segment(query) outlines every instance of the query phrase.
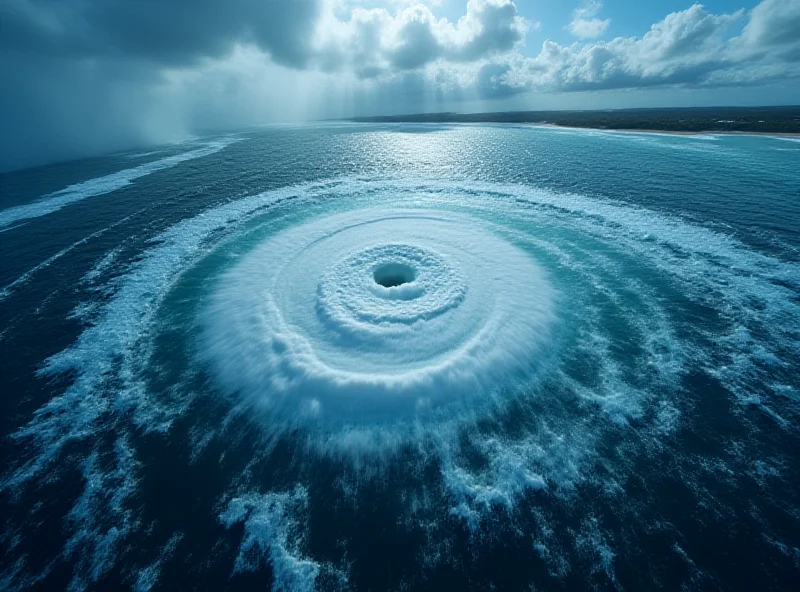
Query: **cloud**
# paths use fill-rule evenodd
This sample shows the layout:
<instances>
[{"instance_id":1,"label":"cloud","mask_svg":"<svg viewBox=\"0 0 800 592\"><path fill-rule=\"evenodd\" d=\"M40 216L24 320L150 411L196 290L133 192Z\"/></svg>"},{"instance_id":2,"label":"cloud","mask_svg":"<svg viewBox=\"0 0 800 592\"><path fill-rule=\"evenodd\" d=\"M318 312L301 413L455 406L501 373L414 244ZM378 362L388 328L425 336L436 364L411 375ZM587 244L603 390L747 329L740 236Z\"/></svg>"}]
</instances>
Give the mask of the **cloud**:
<instances>
[{"instance_id":1,"label":"cloud","mask_svg":"<svg viewBox=\"0 0 800 592\"><path fill-rule=\"evenodd\" d=\"M514 49L523 41L527 26L511 0L468 0L465 15L455 23L435 17L427 4L408 2L370 9L336 0L293 0L284 2L266 0L194 0L190 3L173 0L69 0L7 0L10 4L4 11L3 34L0 38L0 49L66 58L95 58L138 59L172 67L192 65L203 59L216 58L229 54L236 46L254 45L278 64L298 69L342 69L366 63L396 70L417 69L439 59L456 62L476 61Z\"/></svg>"},{"instance_id":2,"label":"cloud","mask_svg":"<svg viewBox=\"0 0 800 592\"><path fill-rule=\"evenodd\" d=\"M449 59L456 61L472 61L514 49L522 42L529 25L525 20L518 16L516 5L509 0L469 0L465 16L460 19L456 27L449 31L451 39L449 50Z\"/></svg>"},{"instance_id":3,"label":"cloud","mask_svg":"<svg viewBox=\"0 0 800 592\"><path fill-rule=\"evenodd\" d=\"M378 49L383 52L394 70L404 70L417 69L437 59L444 54L445 49L439 38L437 23L430 9L422 5L416 5L405 10L393 24L390 19L387 28L388 32L382 32L389 39L386 46L381 45Z\"/></svg>"},{"instance_id":4,"label":"cloud","mask_svg":"<svg viewBox=\"0 0 800 592\"><path fill-rule=\"evenodd\" d=\"M353 8L348 21L340 21L332 8L322 20L322 25L318 27L314 45L316 54L312 61L322 69L329 71L353 70L365 79L422 68L438 61L457 64L481 61L516 49L523 43L529 23L519 16L515 4L509 0L468 0L465 15L454 23L444 19L437 19L429 7L419 3L410 4L393 13L387 8Z\"/></svg>"},{"instance_id":5,"label":"cloud","mask_svg":"<svg viewBox=\"0 0 800 592\"><path fill-rule=\"evenodd\" d=\"M741 35L733 44L735 50L740 52L745 56L769 57L773 56L783 61L791 61L800 59L800 0L764 0L751 11L750 18Z\"/></svg>"},{"instance_id":6,"label":"cloud","mask_svg":"<svg viewBox=\"0 0 800 592\"><path fill-rule=\"evenodd\" d=\"M573 12L573 19L568 26L568 30L575 36L581 39L592 39L602 36L611 24L611 19L606 19L602 20L596 17L602 9L602 2L599 0L585 0L583 4Z\"/></svg>"},{"instance_id":7,"label":"cloud","mask_svg":"<svg viewBox=\"0 0 800 592\"><path fill-rule=\"evenodd\" d=\"M203 58L218 57L227 53L237 44L250 43L258 46L277 63L302 68L310 58L309 40L323 7L323 0L293 0L285 2L254 0L193 0L189 2L170 0L62 0L5 0L9 4L3 8L3 33L0 37L0 48L62 57L140 59L159 64L185 65Z\"/></svg>"},{"instance_id":8,"label":"cloud","mask_svg":"<svg viewBox=\"0 0 800 592\"><path fill-rule=\"evenodd\" d=\"M0 15L0 133L0 169L173 140L199 128L341 115L348 85L356 85L350 92L352 105L364 109L364 97L393 98L373 90L371 81L363 89L350 79L377 80L391 89L404 88L395 100L414 103L409 96L433 75L422 71L439 63L482 66L483 61L513 50L523 42L527 25L511 0L469 0L464 16L457 21L436 18L428 5L412 1L375 3L349 0L137 0L4 0ZM441 96L440 88L453 89L450 76L433 83L433 95Z\"/></svg>"},{"instance_id":9,"label":"cloud","mask_svg":"<svg viewBox=\"0 0 800 592\"><path fill-rule=\"evenodd\" d=\"M122 64L105 60L81 61L65 61L18 55L12 60L0 56L0 154L0 170L26 166L84 155L110 152L133 146L161 143L177 140L186 135L186 130L179 125L158 91L157 83L159 79L150 69L137 64Z\"/></svg>"},{"instance_id":10,"label":"cloud","mask_svg":"<svg viewBox=\"0 0 800 592\"><path fill-rule=\"evenodd\" d=\"M731 36L736 24L745 19L745 12L741 10L731 14L713 15L698 3L684 11L673 13L654 25L641 37L617 38L607 42L562 45L546 40L537 56L516 62L506 76L508 83L534 89L561 92L668 86L684 86L703 87L743 84L800 76L797 58L800 48L800 36L795 34L800 28L800 0L765 0L750 12L740 36Z\"/></svg>"}]
</instances>

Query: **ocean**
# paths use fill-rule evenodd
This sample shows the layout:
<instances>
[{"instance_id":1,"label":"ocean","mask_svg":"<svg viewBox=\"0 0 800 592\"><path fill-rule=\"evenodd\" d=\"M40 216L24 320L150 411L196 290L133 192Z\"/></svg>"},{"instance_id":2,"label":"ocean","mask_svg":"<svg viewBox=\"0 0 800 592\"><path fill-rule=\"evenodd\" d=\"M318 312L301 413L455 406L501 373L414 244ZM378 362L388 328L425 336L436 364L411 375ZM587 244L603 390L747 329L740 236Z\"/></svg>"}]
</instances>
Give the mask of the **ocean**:
<instances>
[{"instance_id":1,"label":"ocean","mask_svg":"<svg viewBox=\"0 0 800 592\"><path fill-rule=\"evenodd\" d=\"M0 590L789 590L798 584L800 569L800 141L764 136L647 134L507 125L367 124L327 123L266 127L0 175Z\"/></svg>"}]
</instances>

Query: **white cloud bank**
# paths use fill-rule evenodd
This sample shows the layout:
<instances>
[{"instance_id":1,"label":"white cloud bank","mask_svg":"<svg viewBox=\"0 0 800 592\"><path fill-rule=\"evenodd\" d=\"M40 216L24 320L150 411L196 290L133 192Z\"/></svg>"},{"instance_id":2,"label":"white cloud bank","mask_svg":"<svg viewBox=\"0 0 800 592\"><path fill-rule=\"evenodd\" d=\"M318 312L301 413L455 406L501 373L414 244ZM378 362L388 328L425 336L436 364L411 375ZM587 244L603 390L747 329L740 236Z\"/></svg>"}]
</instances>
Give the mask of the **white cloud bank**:
<instances>
[{"instance_id":1,"label":"white cloud bank","mask_svg":"<svg viewBox=\"0 0 800 592\"><path fill-rule=\"evenodd\" d=\"M764 0L748 13L742 10L730 14L714 15L698 3L684 11L673 13L654 25L641 37L619 37L607 42L561 45L552 41L545 41L540 52L533 57L512 56L503 82L519 90L538 90L563 92L663 86L686 86L695 87L747 85L797 77L800 73L800 0ZM743 24L745 28L736 36L737 28Z\"/></svg>"}]
</instances>

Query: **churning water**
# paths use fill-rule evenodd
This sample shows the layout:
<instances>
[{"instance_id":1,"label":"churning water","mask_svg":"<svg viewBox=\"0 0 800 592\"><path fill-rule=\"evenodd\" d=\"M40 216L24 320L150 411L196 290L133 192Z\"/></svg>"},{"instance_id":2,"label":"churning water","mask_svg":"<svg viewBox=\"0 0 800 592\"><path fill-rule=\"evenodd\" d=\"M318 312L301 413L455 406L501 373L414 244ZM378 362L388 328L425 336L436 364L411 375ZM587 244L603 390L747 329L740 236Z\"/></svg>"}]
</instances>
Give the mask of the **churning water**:
<instances>
[{"instance_id":1,"label":"churning water","mask_svg":"<svg viewBox=\"0 0 800 592\"><path fill-rule=\"evenodd\" d=\"M324 125L276 128L0 176L0 380L3 440L1 589L258 589L290 590L531 589L782 589L797 581L800 569L800 146L769 137L687 137L496 126Z\"/></svg>"}]
</instances>

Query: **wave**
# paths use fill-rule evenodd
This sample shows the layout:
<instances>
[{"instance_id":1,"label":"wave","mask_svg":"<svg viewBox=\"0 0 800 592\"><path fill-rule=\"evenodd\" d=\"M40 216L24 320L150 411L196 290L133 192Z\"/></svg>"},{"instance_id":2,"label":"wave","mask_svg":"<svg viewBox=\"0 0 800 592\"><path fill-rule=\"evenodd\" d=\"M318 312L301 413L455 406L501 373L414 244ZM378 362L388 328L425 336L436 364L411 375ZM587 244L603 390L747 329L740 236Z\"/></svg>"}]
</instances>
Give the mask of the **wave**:
<instances>
[{"instance_id":1,"label":"wave","mask_svg":"<svg viewBox=\"0 0 800 592\"><path fill-rule=\"evenodd\" d=\"M240 141L240 138L228 137L207 142L199 148L153 161L133 168L120 171L101 177L77 183L55 192L45 195L30 203L0 210L0 229L27 220L47 215L57 211L68 205L93 197L107 194L128 186L135 180L161 170L168 169L187 161L215 154L235 142Z\"/></svg>"}]
</instances>

